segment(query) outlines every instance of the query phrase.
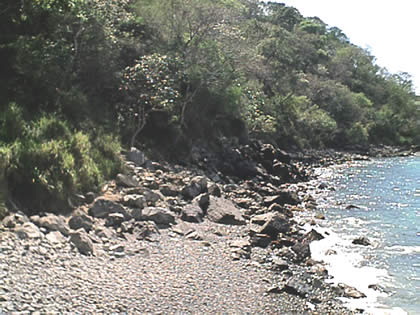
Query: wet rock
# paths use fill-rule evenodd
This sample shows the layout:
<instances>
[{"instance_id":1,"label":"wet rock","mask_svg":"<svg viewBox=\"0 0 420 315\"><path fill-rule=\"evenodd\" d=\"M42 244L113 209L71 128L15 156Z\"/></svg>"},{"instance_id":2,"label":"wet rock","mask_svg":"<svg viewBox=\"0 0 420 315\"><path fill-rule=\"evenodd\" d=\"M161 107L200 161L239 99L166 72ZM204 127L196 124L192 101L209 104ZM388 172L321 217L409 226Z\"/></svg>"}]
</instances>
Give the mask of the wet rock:
<instances>
[{"instance_id":1,"label":"wet rock","mask_svg":"<svg viewBox=\"0 0 420 315\"><path fill-rule=\"evenodd\" d=\"M21 225L15 228L14 230L18 237L22 239L39 239L43 238L43 234L37 226L31 222L26 222Z\"/></svg>"},{"instance_id":2,"label":"wet rock","mask_svg":"<svg viewBox=\"0 0 420 315\"><path fill-rule=\"evenodd\" d=\"M111 213L119 213L123 214L126 220L130 220L130 216L128 213L122 205L114 201L105 199L106 198L98 198L96 200L91 208L89 208L88 213L90 216L100 218L105 218Z\"/></svg>"},{"instance_id":3,"label":"wet rock","mask_svg":"<svg viewBox=\"0 0 420 315\"><path fill-rule=\"evenodd\" d=\"M175 222L175 218L169 210L164 208L154 207L146 207L142 212L141 218L145 221L152 221L159 225L169 225L174 223Z\"/></svg>"},{"instance_id":4,"label":"wet rock","mask_svg":"<svg viewBox=\"0 0 420 315\"><path fill-rule=\"evenodd\" d=\"M366 246L372 245L371 241L366 237L362 236L357 238L352 241L352 244Z\"/></svg>"},{"instance_id":5,"label":"wet rock","mask_svg":"<svg viewBox=\"0 0 420 315\"><path fill-rule=\"evenodd\" d=\"M324 239L324 236L315 230L313 228L312 230L304 235L303 239L306 241L310 242L319 240Z\"/></svg>"},{"instance_id":6,"label":"wet rock","mask_svg":"<svg viewBox=\"0 0 420 315\"><path fill-rule=\"evenodd\" d=\"M130 188L131 187L135 187L139 185L137 181L132 178L131 176L122 174L118 174L116 177L116 181L117 185Z\"/></svg>"},{"instance_id":7,"label":"wet rock","mask_svg":"<svg viewBox=\"0 0 420 315\"><path fill-rule=\"evenodd\" d=\"M207 217L212 221L218 223L236 225L244 225L246 222L241 213L239 209L235 207L235 205L229 200L222 198L211 196L209 206L207 210Z\"/></svg>"},{"instance_id":8,"label":"wet rock","mask_svg":"<svg viewBox=\"0 0 420 315\"><path fill-rule=\"evenodd\" d=\"M339 283L337 287L335 289L337 293L341 296L351 298L357 299L361 298L365 298L366 296L364 293L359 291L355 288L345 284L341 283Z\"/></svg>"},{"instance_id":9,"label":"wet rock","mask_svg":"<svg viewBox=\"0 0 420 315\"><path fill-rule=\"evenodd\" d=\"M192 204L191 204L184 207L181 213L181 219L185 221L199 223L203 221L204 212L203 211L199 206Z\"/></svg>"},{"instance_id":10,"label":"wet rock","mask_svg":"<svg viewBox=\"0 0 420 315\"><path fill-rule=\"evenodd\" d=\"M330 255L337 255L337 251L332 249L328 249L325 253L325 255L329 256Z\"/></svg>"},{"instance_id":11,"label":"wet rock","mask_svg":"<svg viewBox=\"0 0 420 315\"><path fill-rule=\"evenodd\" d=\"M71 217L68 223L69 227L74 230L78 230L78 229L82 228L87 232L91 231L93 227L94 222L92 218L84 213L82 212L78 212Z\"/></svg>"},{"instance_id":12,"label":"wet rock","mask_svg":"<svg viewBox=\"0 0 420 315\"><path fill-rule=\"evenodd\" d=\"M315 219L321 220L325 220L325 215L321 213L317 213L315 216Z\"/></svg>"},{"instance_id":13,"label":"wet rock","mask_svg":"<svg viewBox=\"0 0 420 315\"><path fill-rule=\"evenodd\" d=\"M33 222L36 224L40 227L43 227L51 231L60 231L63 235L68 236L70 232L70 230L64 218L53 214L49 214L47 215L39 218L39 220Z\"/></svg>"},{"instance_id":14,"label":"wet rock","mask_svg":"<svg viewBox=\"0 0 420 315\"><path fill-rule=\"evenodd\" d=\"M79 230L70 234L70 242L73 243L80 253L86 255L90 255L94 253L94 249L93 244L87 233L82 229Z\"/></svg>"},{"instance_id":15,"label":"wet rock","mask_svg":"<svg viewBox=\"0 0 420 315\"><path fill-rule=\"evenodd\" d=\"M322 182L318 185L318 189L319 189L323 190L328 188L328 184L324 182Z\"/></svg>"},{"instance_id":16,"label":"wet rock","mask_svg":"<svg viewBox=\"0 0 420 315\"><path fill-rule=\"evenodd\" d=\"M126 155L127 160L132 162L136 164L138 166L142 166L145 162L145 156L143 152L134 147L131 148L131 149Z\"/></svg>"}]
</instances>

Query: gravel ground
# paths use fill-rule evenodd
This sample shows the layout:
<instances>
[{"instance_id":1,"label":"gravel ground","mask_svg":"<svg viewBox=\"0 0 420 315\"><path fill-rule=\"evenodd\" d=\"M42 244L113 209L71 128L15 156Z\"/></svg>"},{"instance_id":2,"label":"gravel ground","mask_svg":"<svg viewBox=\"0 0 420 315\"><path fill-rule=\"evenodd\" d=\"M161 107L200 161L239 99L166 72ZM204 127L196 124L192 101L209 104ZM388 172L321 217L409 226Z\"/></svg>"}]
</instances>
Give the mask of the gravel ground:
<instances>
[{"instance_id":1,"label":"gravel ground","mask_svg":"<svg viewBox=\"0 0 420 315\"><path fill-rule=\"evenodd\" d=\"M89 314L288 314L351 314L325 291L321 302L317 304L310 303L305 299L284 292L278 293L266 293L269 288L282 283L282 276L267 270L253 260L246 259L232 260L229 240L240 238L245 231L243 227L227 227L207 222L199 225L204 239L199 241L186 239L170 230L161 230L156 242L142 241L111 240L109 244L97 244L96 256L85 256L78 253L68 242L53 244L46 239L40 240L19 240L14 233L6 232L0 234L0 314L61 314L66 313ZM119 259L106 249L115 245L122 245Z\"/></svg>"}]
</instances>

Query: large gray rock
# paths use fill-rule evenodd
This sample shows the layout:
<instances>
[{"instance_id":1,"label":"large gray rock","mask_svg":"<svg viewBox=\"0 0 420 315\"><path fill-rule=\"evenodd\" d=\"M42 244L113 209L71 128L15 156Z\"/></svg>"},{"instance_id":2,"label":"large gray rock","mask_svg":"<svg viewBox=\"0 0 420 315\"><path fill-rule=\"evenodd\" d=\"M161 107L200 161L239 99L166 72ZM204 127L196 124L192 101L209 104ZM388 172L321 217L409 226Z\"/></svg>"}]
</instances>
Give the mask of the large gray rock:
<instances>
[{"instance_id":1,"label":"large gray rock","mask_svg":"<svg viewBox=\"0 0 420 315\"><path fill-rule=\"evenodd\" d=\"M264 199L264 205L268 207L269 206L274 203L276 203L280 205L288 204L292 205L296 205L300 203L301 202L298 196L295 192L292 192L284 190L279 192L274 196L269 196L265 198Z\"/></svg>"},{"instance_id":2,"label":"large gray rock","mask_svg":"<svg viewBox=\"0 0 420 315\"><path fill-rule=\"evenodd\" d=\"M5 217L2 221L2 225L7 228L13 228L19 225L21 225L27 222L29 222L29 218L25 215L17 213L13 213Z\"/></svg>"},{"instance_id":3,"label":"large gray rock","mask_svg":"<svg viewBox=\"0 0 420 315\"><path fill-rule=\"evenodd\" d=\"M91 208L89 208L88 213L90 216L100 218L105 218L111 213L119 213L123 214L125 219L127 220L131 218L131 216L130 215L122 205L116 202L102 198L101 198L96 199L96 200Z\"/></svg>"},{"instance_id":4,"label":"large gray rock","mask_svg":"<svg viewBox=\"0 0 420 315\"><path fill-rule=\"evenodd\" d=\"M64 218L53 214L49 214L47 215L39 218L39 220L34 222L36 224L41 227L43 227L51 231L58 231L62 233L63 235L67 236L70 234L70 230Z\"/></svg>"},{"instance_id":5,"label":"large gray rock","mask_svg":"<svg viewBox=\"0 0 420 315\"><path fill-rule=\"evenodd\" d=\"M147 207L142 210L141 218L145 221L152 221L159 225L169 225L174 223L175 222L175 218L169 210L164 208L154 207Z\"/></svg>"},{"instance_id":6,"label":"large gray rock","mask_svg":"<svg viewBox=\"0 0 420 315\"><path fill-rule=\"evenodd\" d=\"M146 161L145 156L143 152L134 147L131 148L131 149L126 155L127 160L133 162L138 166L142 166L145 162Z\"/></svg>"},{"instance_id":7,"label":"large gray rock","mask_svg":"<svg viewBox=\"0 0 420 315\"><path fill-rule=\"evenodd\" d=\"M67 240L66 239L61 233L62 232L56 231L52 231L46 235L46 239L51 243L54 244L58 244L63 243Z\"/></svg>"},{"instance_id":8,"label":"large gray rock","mask_svg":"<svg viewBox=\"0 0 420 315\"><path fill-rule=\"evenodd\" d=\"M183 195L185 199L190 200L203 193L207 192L207 180L205 177L201 176L195 176L191 181L191 182L182 189L182 195Z\"/></svg>"},{"instance_id":9,"label":"large gray rock","mask_svg":"<svg viewBox=\"0 0 420 315\"><path fill-rule=\"evenodd\" d=\"M123 198L123 204L128 207L131 207L143 209L146 206L147 202L146 198L142 195L136 194L131 194L127 195L124 195Z\"/></svg>"},{"instance_id":10,"label":"large gray rock","mask_svg":"<svg viewBox=\"0 0 420 315\"><path fill-rule=\"evenodd\" d=\"M42 233L36 225L31 222L26 222L21 225L15 228L14 230L18 237L22 239L39 239L43 238L43 234Z\"/></svg>"},{"instance_id":11,"label":"large gray rock","mask_svg":"<svg viewBox=\"0 0 420 315\"><path fill-rule=\"evenodd\" d=\"M184 207L181 213L181 219L185 221L199 223L203 221L204 212L203 211L198 205L191 204Z\"/></svg>"},{"instance_id":12,"label":"large gray rock","mask_svg":"<svg viewBox=\"0 0 420 315\"><path fill-rule=\"evenodd\" d=\"M93 244L90 238L86 232L82 229L79 230L70 234L70 242L74 244L74 245L78 250L81 254L88 255L94 254L94 249Z\"/></svg>"},{"instance_id":13,"label":"large gray rock","mask_svg":"<svg viewBox=\"0 0 420 315\"><path fill-rule=\"evenodd\" d=\"M255 216L251 219L250 234L266 234L272 237L272 239L276 239L279 233L287 233L290 229L290 223L288 219L285 215L278 213L274 213L270 212L270 213Z\"/></svg>"},{"instance_id":14,"label":"large gray rock","mask_svg":"<svg viewBox=\"0 0 420 315\"><path fill-rule=\"evenodd\" d=\"M212 221L218 223L236 225L242 225L246 224L246 222L242 215L241 211L229 200L222 198L210 196L210 202L207 211L207 217Z\"/></svg>"},{"instance_id":15,"label":"large gray rock","mask_svg":"<svg viewBox=\"0 0 420 315\"><path fill-rule=\"evenodd\" d=\"M71 217L68 223L70 228L74 230L78 230L78 229L82 228L87 232L91 231L93 227L94 222L92 218L84 213L82 212L78 212Z\"/></svg>"},{"instance_id":16,"label":"large gray rock","mask_svg":"<svg viewBox=\"0 0 420 315\"><path fill-rule=\"evenodd\" d=\"M128 188L132 187L136 187L138 186L138 182L131 177L132 176L122 174L118 174L116 177L116 181L117 185L124 187L128 187Z\"/></svg>"},{"instance_id":17,"label":"large gray rock","mask_svg":"<svg viewBox=\"0 0 420 315\"><path fill-rule=\"evenodd\" d=\"M355 288L345 284L341 283L340 282L336 288L337 293L344 297L357 299L366 297L366 295L362 292L359 291Z\"/></svg>"}]
</instances>

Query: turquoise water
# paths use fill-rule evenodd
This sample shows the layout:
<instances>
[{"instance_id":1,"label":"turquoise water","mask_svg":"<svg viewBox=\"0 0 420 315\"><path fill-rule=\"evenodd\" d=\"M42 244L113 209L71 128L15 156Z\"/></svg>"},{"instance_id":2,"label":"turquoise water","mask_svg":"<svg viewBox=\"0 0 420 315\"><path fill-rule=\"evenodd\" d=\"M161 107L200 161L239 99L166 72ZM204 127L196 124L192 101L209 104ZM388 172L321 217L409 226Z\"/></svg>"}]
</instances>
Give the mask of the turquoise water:
<instances>
[{"instance_id":1,"label":"turquoise water","mask_svg":"<svg viewBox=\"0 0 420 315\"><path fill-rule=\"evenodd\" d=\"M355 163L335 168L332 172L323 174L323 180L336 189L324 196L324 209L328 219L324 227L333 233L329 241L323 241L328 246L337 249L344 259L330 258L325 255L321 258L329 259L334 272L334 263L336 274L347 273L347 279L371 297L370 303L380 307L371 313L377 314L420 314L420 157L407 157L403 158L389 158ZM367 236L373 245L367 247L351 244L353 238ZM380 286L386 293L382 293L367 287L373 284ZM359 208L346 209L349 204ZM314 249L320 251L327 247L323 246Z\"/></svg>"}]
</instances>

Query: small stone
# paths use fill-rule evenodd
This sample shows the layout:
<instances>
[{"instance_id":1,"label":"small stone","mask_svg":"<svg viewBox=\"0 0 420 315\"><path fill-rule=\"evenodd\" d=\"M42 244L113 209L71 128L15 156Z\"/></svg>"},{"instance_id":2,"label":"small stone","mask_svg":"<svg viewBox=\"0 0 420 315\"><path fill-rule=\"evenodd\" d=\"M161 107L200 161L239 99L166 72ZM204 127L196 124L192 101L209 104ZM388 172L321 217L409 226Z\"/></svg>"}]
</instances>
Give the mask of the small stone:
<instances>
[{"instance_id":1,"label":"small stone","mask_svg":"<svg viewBox=\"0 0 420 315\"><path fill-rule=\"evenodd\" d=\"M366 246L372 245L371 241L366 237L362 236L362 237L357 238L352 241L352 244Z\"/></svg>"}]
</instances>

